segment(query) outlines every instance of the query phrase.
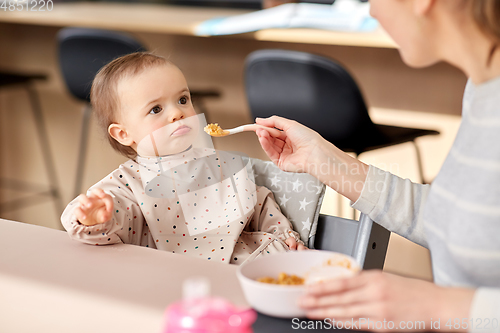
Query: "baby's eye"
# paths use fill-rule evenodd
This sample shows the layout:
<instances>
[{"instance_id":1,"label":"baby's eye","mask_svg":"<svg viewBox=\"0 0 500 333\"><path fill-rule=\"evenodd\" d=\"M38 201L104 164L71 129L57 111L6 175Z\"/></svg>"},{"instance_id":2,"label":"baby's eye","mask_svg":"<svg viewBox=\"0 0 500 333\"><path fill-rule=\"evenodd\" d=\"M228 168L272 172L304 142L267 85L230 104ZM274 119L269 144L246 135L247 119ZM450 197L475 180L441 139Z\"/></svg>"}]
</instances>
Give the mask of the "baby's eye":
<instances>
[{"instance_id":1,"label":"baby's eye","mask_svg":"<svg viewBox=\"0 0 500 333\"><path fill-rule=\"evenodd\" d=\"M186 96L182 96L179 100L179 104L187 104L189 99L190 98Z\"/></svg>"},{"instance_id":2,"label":"baby's eye","mask_svg":"<svg viewBox=\"0 0 500 333\"><path fill-rule=\"evenodd\" d=\"M157 114L161 112L162 111L162 107L158 105L155 106L151 109L149 113L152 114Z\"/></svg>"}]
</instances>

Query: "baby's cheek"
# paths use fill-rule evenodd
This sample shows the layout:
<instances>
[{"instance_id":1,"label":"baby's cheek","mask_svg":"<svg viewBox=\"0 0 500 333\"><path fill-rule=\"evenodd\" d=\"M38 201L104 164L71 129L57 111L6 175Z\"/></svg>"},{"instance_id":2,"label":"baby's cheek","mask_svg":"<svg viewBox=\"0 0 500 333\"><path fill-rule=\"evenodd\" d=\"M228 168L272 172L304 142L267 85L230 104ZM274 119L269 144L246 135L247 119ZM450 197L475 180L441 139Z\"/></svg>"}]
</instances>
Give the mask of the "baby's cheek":
<instances>
[{"instance_id":1,"label":"baby's cheek","mask_svg":"<svg viewBox=\"0 0 500 333\"><path fill-rule=\"evenodd\" d=\"M169 124L165 124L160 122L158 122L152 125L151 133L158 134L160 133L158 132L166 132L170 130L171 131L173 131L175 128L173 124L174 123Z\"/></svg>"}]
</instances>

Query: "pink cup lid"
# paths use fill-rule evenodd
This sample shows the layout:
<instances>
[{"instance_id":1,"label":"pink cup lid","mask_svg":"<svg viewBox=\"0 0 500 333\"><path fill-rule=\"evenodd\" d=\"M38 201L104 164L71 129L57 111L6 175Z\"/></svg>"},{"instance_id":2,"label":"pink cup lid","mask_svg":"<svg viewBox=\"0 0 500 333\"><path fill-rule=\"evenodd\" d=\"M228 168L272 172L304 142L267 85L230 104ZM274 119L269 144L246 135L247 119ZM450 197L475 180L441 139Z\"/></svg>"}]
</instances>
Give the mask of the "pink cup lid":
<instances>
[{"instance_id":1,"label":"pink cup lid","mask_svg":"<svg viewBox=\"0 0 500 333\"><path fill-rule=\"evenodd\" d=\"M251 326L255 322L257 315L253 309L240 309L234 306L228 301L222 298L214 297L205 297L177 302L169 306L165 313L165 322L163 333L178 333L182 332L197 333L213 333L217 332L232 333L249 333L253 332Z\"/></svg>"}]
</instances>

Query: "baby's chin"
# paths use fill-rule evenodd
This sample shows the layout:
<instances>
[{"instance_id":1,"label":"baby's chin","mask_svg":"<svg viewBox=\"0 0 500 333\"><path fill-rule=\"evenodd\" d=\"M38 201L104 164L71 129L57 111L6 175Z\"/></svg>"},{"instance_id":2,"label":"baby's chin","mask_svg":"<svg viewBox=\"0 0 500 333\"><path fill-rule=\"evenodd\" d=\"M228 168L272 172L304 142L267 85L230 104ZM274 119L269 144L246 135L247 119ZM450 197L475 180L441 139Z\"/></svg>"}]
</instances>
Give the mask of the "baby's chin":
<instances>
[{"instance_id":1,"label":"baby's chin","mask_svg":"<svg viewBox=\"0 0 500 333\"><path fill-rule=\"evenodd\" d=\"M182 144L178 144L174 146L168 147L163 146L156 151L151 148L153 147L149 147L152 149L146 149L136 150L137 154L142 157L147 157L149 158L154 157L158 157L174 155L179 154L186 151L193 146L192 145L191 143L184 143Z\"/></svg>"},{"instance_id":2,"label":"baby's chin","mask_svg":"<svg viewBox=\"0 0 500 333\"><path fill-rule=\"evenodd\" d=\"M171 150L172 151L164 155L172 155L179 154L186 151L192 147L192 143L184 143L186 144L176 146L176 147Z\"/></svg>"},{"instance_id":3,"label":"baby's chin","mask_svg":"<svg viewBox=\"0 0 500 333\"><path fill-rule=\"evenodd\" d=\"M144 157L152 157L174 155L185 151L190 147L191 147L197 136L197 132L191 131L182 135L173 136L169 133L163 130L164 131L155 131L154 134L144 137L135 148L138 155Z\"/></svg>"}]
</instances>

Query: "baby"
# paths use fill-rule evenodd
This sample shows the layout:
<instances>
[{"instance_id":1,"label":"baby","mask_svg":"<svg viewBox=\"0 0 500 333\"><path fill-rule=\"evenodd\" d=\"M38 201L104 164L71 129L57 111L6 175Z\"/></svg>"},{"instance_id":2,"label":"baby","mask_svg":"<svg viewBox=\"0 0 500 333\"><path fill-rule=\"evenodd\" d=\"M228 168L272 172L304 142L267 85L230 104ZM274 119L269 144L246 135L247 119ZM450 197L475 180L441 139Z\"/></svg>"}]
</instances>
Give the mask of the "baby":
<instances>
[{"instance_id":1,"label":"baby","mask_svg":"<svg viewBox=\"0 0 500 333\"><path fill-rule=\"evenodd\" d=\"M100 125L106 130L112 147L130 159L90 189L86 195L80 195L67 206L61 217L62 223L72 238L86 243L98 245L125 243L145 246L220 262L238 264L262 254L306 248L297 233L292 230L291 224L281 212L270 191L264 187L256 187L245 162L239 155L214 150L209 136L202 131L202 116L195 113L186 81L181 71L167 59L148 53L135 53L118 58L101 69L94 79L91 92L92 107Z\"/></svg>"}]
</instances>

